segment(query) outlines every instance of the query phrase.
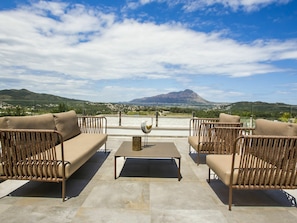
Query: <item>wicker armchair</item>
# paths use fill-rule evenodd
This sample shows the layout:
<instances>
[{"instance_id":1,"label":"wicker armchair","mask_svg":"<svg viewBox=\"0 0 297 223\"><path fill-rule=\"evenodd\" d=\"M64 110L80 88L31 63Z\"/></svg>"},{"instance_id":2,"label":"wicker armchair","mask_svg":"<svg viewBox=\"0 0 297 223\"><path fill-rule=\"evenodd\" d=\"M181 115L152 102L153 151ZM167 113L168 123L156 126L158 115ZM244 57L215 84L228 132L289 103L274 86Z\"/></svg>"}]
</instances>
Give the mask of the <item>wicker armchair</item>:
<instances>
[{"instance_id":1,"label":"wicker armchair","mask_svg":"<svg viewBox=\"0 0 297 223\"><path fill-rule=\"evenodd\" d=\"M197 155L196 161L198 166L199 162L199 156L201 153L208 154L213 154L220 153L221 150L215 146L215 141L218 141L218 137L214 133L213 128L221 126L221 127L225 126L225 127L229 126L238 127L242 126L242 123L240 123L240 117L238 116L229 115L221 113L219 118L193 118L190 120L189 131L188 141L189 145L189 154L192 148L196 151Z\"/></svg>"},{"instance_id":2,"label":"wicker armchair","mask_svg":"<svg viewBox=\"0 0 297 223\"><path fill-rule=\"evenodd\" d=\"M255 129L249 129L248 131L243 128L235 140L233 136L229 138L233 140L231 153L223 155L207 155L206 162L209 167L209 175L208 179L209 183L211 170L215 173L222 182L229 187L229 210L231 210L232 202L232 189L297 189L297 125L286 123L280 123L264 120L256 120L256 125ZM216 130L229 132L224 134L235 133L239 129L231 127L232 128L221 128ZM252 131L254 135L250 134Z\"/></svg>"}]
</instances>

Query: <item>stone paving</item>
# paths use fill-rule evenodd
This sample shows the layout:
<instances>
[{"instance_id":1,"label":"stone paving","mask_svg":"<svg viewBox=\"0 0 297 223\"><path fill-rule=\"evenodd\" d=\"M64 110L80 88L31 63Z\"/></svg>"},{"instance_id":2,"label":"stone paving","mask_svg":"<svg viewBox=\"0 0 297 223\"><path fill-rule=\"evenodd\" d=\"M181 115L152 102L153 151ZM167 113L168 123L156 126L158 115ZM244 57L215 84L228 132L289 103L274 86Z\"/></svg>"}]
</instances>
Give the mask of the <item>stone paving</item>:
<instances>
[{"instance_id":1,"label":"stone paving","mask_svg":"<svg viewBox=\"0 0 297 223\"><path fill-rule=\"evenodd\" d=\"M68 180L66 192L69 198L66 202L62 202L61 195L61 184L33 182L25 182L1 181L0 186L0 194L4 197L0 198L0 223L19 222L25 223L40 222L115 222L143 223L148 222L156 223L163 222L214 222L219 223L232 222L268 222L272 223L287 222L297 222L297 208L293 205L297 195L296 190L288 191L251 191L234 191L234 203L232 211L228 211L228 188L218 180L212 180L210 184L206 181L209 169L205 163L205 157L200 157L201 162L198 167L194 161L194 156L188 154L187 138L148 138L154 141L174 141L182 156L181 167L182 178L180 183L177 179L176 163L169 160L146 160L117 158L118 179L114 179L114 154L123 140L131 140L131 137L114 137L110 136L107 145L108 153L98 152Z\"/></svg>"}]
</instances>

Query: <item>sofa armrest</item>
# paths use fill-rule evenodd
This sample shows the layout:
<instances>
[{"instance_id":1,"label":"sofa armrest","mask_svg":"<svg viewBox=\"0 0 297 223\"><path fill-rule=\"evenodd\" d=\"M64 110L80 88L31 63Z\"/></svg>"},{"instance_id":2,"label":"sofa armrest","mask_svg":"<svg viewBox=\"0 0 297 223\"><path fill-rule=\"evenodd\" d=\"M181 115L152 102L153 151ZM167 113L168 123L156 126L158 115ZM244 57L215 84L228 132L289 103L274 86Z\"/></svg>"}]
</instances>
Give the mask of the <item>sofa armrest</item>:
<instances>
[{"instance_id":1,"label":"sofa armrest","mask_svg":"<svg viewBox=\"0 0 297 223\"><path fill-rule=\"evenodd\" d=\"M0 160L2 164L2 173L0 174L8 179L29 179L52 181L61 181L58 170L62 168L62 176L64 171L64 158L63 139L61 134L54 130L19 129L0 129L0 139L1 147ZM56 148L59 141L61 148L61 159L57 161L57 152Z\"/></svg>"},{"instance_id":2,"label":"sofa armrest","mask_svg":"<svg viewBox=\"0 0 297 223\"><path fill-rule=\"evenodd\" d=\"M242 188L246 187L273 188L285 188L290 189L297 188L297 136L274 136L252 135L247 135L239 137L235 142L234 146L237 141L241 141L241 149L240 153L241 159L238 168L238 175L237 186ZM235 172L234 159L232 165L232 170Z\"/></svg>"},{"instance_id":3,"label":"sofa armrest","mask_svg":"<svg viewBox=\"0 0 297 223\"><path fill-rule=\"evenodd\" d=\"M106 117L100 116L78 116L78 124L82 133L94 133L103 134L107 134L107 121Z\"/></svg>"}]
</instances>

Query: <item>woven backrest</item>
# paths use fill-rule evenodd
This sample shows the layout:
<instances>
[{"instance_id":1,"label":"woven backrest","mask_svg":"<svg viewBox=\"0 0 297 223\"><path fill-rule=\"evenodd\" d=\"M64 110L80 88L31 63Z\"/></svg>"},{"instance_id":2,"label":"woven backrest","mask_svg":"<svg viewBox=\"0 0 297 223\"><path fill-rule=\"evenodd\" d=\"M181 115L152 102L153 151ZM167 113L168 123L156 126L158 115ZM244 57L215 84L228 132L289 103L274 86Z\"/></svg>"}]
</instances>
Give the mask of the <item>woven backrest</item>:
<instances>
[{"instance_id":1,"label":"woven backrest","mask_svg":"<svg viewBox=\"0 0 297 223\"><path fill-rule=\"evenodd\" d=\"M106 134L107 132L107 121L106 117L100 116L78 116L78 126L80 127L80 131L83 133L89 133Z\"/></svg>"},{"instance_id":2,"label":"woven backrest","mask_svg":"<svg viewBox=\"0 0 297 223\"><path fill-rule=\"evenodd\" d=\"M249 128L234 124L233 126L227 125L228 126L218 125L216 126L211 129L211 139L214 145L214 153L217 154L232 154L233 152L234 143L237 138L244 135L252 135L252 130L253 132L254 128ZM236 148L235 153L240 153L241 141L238 140L236 144Z\"/></svg>"},{"instance_id":3,"label":"woven backrest","mask_svg":"<svg viewBox=\"0 0 297 223\"><path fill-rule=\"evenodd\" d=\"M222 134L217 136L215 131L212 130L217 127L241 127L243 123L234 122L236 123L228 122L207 122L205 123L201 123L199 129L198 142L199 146L199 150L204 153L210 153L219 154L224 150L222 143L224 143L225 138L224 134L226 134L223 132L219 132Z\"/></svg>"},{"instance_id":4,"label":"woven backrest","mask_svg":"<svg viewBox=\"0 0 297 223\"><path fill-rule=\"evenodd\" d=\"M201 133L201 130L205 130L203 129L204 127L202 126L201 128L201 124L204 123L210 123L210 124L219 122L223 124L221 125L226 125L230 123L232 127L233 126L235 126L231 123L240 123L240 116L227 114L223 113L219 113L219 118L201 118L195 117L190 119L189 128L189 136L196 136L205 134L206 133ZM204 129L207 131L208 131L208 129ZM206 126L205 126L205 127L209 128Z\"/></svg>"},{"instance_id":5,"label":"woven backrest","mask_svg":"<svg viewBox=\"0 0 297 223\"><path fill-rule=\"evenodd\" d=\"M195 117L191 119L190 118L189 129L189 136L198 136L200 132L200 126L202 123L206 123L211 122L209 123L218 122L219 120L219 118L199 118Z\"/></svg>"}]
</instances>

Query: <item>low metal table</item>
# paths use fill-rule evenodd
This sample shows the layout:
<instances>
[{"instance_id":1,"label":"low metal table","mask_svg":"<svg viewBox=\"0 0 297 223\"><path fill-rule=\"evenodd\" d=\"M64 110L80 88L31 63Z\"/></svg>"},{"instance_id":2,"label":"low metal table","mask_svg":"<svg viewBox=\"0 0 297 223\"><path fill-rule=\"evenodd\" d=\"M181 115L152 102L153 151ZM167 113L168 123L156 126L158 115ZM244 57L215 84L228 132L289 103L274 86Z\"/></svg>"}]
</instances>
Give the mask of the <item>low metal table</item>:
<instances>
[{"instance_id":1,"label":"low metal table","mask_svg":"<svg viewBox=\"0 0 297 223\"><path fill-rule=\"evenodd\" d=\"M172 142L150 142L147 146L142 148L142 150L138 151L133 151L132 148L132 142L128 141L124 141L116 152L114 156L114 174L115 180L117 177L117 168L116 170L117 162L117 158L121 157L130 158L156 159L160 158L165 159L163 158L170 159L177 159L178 161L178 179L180 182L181 178L181 156L174 143Z\"/></svg>"}]
</instances>

